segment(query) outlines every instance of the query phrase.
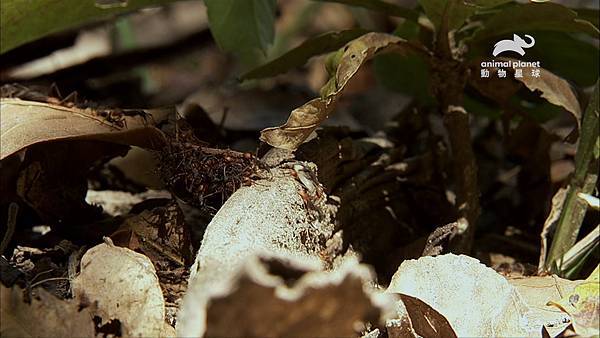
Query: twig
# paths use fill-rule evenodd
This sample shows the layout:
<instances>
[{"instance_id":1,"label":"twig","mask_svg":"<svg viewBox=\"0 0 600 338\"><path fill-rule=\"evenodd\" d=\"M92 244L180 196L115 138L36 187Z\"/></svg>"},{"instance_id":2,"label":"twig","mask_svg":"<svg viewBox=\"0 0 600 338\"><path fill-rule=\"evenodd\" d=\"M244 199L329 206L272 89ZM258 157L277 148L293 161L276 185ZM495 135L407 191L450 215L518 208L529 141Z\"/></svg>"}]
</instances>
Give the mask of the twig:
<instances>
[{"instance_id":1,"label":"twig","mask_svg":"<svg viewBox=\"0 0 600 338\"><path fill-rule=\"evenodd\" d=\"M69 280L69 278L67 277L51 277L53 278L48 278L37 282L31 285L30 288L31 289L35 288L35 287L40 285L41 284L51 281L62 280Z\"/></svg>"},{"instance_id":2,"label":"twig","mask_svg":"<svg viewBox=\"0 0 600 338\"><path fill-rule=\"evenodd\" d=\"M32 279L31 277L31 281L35 281L36 279L42 275L46 274L50 272L54 271L54 269L51 269L37 273Z\"/></svg>"}]
</instances>

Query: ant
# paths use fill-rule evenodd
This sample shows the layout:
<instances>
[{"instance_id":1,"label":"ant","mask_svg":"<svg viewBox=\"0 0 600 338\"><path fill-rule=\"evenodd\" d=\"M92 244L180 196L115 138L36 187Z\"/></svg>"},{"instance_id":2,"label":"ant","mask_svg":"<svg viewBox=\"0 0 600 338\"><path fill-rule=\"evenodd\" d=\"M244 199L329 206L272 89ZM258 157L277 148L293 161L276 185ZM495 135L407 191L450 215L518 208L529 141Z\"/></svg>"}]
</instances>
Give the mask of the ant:
<instances>
[{"instance_id":1,"label":"ant","mask_svg":"<svg viewBox=\"0 0 600 338\"><path fill-rule=\"evenodd\" d=\"M148 121L148 117L149 115L151 119L152 117L152 115L145 112L145 111L137 109L138 110L132 110L126 110L121 112L126 116L132 117L139 116L144 119L144 125L146 125Z\"/></svg>"},{"instance_id":2,"label":"ant","mask_svg":"<svg viewBox=\"0 0 600 338\"><path fill-rule=\"evenodd\" d=\"M37 90L29 88L21 84L15 83L13 84L5 84L0 87L0 96L4 98L15 98L32 101L65 106L66 107L71 108L77 105L79 100L78 95L76 91L63 98L56 84L54 83L50 86L49 95Z\"/></svg>"},{"instance_id":3,"label":"ant","mask_svg":"<svg viewBox=\"0 0 600 338\"><path fill-rule=\"evenodd\" d=\"M101 117L107 122L112 124L116 126L120 129L126 128L127 130L127 123L123 111L119 109L113 109L111 110L100 110L96 111L96 115L100 116Z\"/></svg>"}]
</instances>

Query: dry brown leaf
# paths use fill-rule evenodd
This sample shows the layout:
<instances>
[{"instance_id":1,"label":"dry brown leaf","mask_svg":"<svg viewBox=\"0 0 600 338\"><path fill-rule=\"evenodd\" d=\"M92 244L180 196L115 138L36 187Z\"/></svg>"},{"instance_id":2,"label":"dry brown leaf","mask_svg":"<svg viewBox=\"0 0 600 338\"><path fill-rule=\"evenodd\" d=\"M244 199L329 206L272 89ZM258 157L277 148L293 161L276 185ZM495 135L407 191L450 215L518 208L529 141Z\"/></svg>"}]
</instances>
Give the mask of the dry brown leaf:
<instances>
[{"instance_id":1,"label":"dry brown leaf","mask_svg":"<svg viewBox=\"0 0 600 338\"><path fill-rule=\"evenodd\" d=\"M88 308L80 309L79 302L63 300L57 298L42 288L36 288L37 297L32 298L31 304L25 302L23 298L23 290L18 287L7 288L0 284L0 337L95 337L95 331L92 317Z\"/></svg>"},{"instance_id":2,"label":"dry brown leaf","mask_svg":"<svg viewBox=\"0 0 600 338\"><path fill-rule=\"evenodd\" d=\"M559 220L567 194L568 187L564 187L559 189L555 194L552 199L552 206L549 214L544 223L543 228L540 234L541 241L540 254L540 258L538 266L538 272L540 273L544 272L548 248L547 242L550 231L555 228Z\"/></svg>"},{"instance_id":3,"label":"dry brown leaf","mask_svg":"<svg viewBox=\"0 0 600 338\"><path fill-rule=\"evenodd\" d=\"M156 268L160 270L158 267L182 267L191 265L193 261L192 253L193 249L191 243L189 230L184 223L183 216L175 203L170 205L158 207L151 210L145 210L138 215L128 217L114 233L110 236L114 243L120 246L142 253L149 258L154 263Z\"/></svg>"},{"instance_id":4,"label":"dry brown leaf","mask_svg":"<svg viewBox=\"0 0 600 338\"><path fill-rule=\"evenodd\" d=\"M0 160L5 158L31 145L48 141L72 139L96 140L127 145L135 145L148 148L155 148L164 143L164 135L153 124L164 119L170 111L162 109L145 111L149 116L123 116L125 122L119 126L94 113L92 109L71 108L47 103L21 100L12 98L2 98L0 102L1 119L2 123L0 127Z\"/></svg>"},{"instance_id":5,"label":"dry brown leaf","mask_svg":"<svg viewBox=\"0 0 600 338\"><path fill-rule=\"evenodd\" d=\"M490 72L490 78L483 78L479 76L479 69L473 69L471 72L472 75L469 79L469 83L484 96L500 104L503 104L509 101L519 90L523 85L508 78L499 78L497 75L498 68L489 68Z\"/></svg>"},{"instance_id":6,"label":"dry brown leaf","mask_svg":"<svg viewBox=\"0 0 600 338\"><path fill-rule=\"evenodd\" d=\"M543 68L539 68L540 73L538 78L529 74L519 77L512 76L511 78L523 84L532 92L539 91L542 97L552 104L562 107L573 115L579 129L581 121L581 108L575 92L569 83L564 79ZM496 75L499 68L494 67L490 67L490 77L481 79L480 74L479 61L474 63L476 65L471 72L470 83L483 95L500 103L505 103L516 94L520 87L513 81L508 78L500 78ZM518 60L507 58L499 58L503 61L519 62Z\"/></svg>"},{"instance_id":7,"label":"dry brown leaf","mask_svg":"<svg viewBox=\"0 0 600 338\"><path fill-rule=\"evenodd\" d=\"M401 299L407 310L412 326L417 334L423 337L440 338L448 338L457 337L448 320L442 315L424 302L417 298L404 294L400 294Z\"/></svg>"},{"instance_id":8,"label":"dry brown leaf","mask_svg":"<svg viewBox=\"0 0 600 338\"><path fill-rule=\"evenodd\" d=\"M573 281L561 278L557 276L550 276L540 277L536 276L532 277L508 279L509 283L514 286L531 310L528 315L529 321L543 327L549 333L550 337L556 337L568 327L571 323L568 315L556 307L547 305L548 301L559 299L565 295L572 293L575 288L580 281Z\"/></svg>"},{"instance_id":9,"label":"dry brown leaf","mask_svg":"<svg viewBox=\"0 0 600 338\"><path fill-rule=\"evenodd\" d=\"M599 288L600 278L600 265L597 265L596 269L592 272L588 278L582 282L577 283L572 292L564 293L561 297L561 299L555 298L546 304L554 306L569 314L574 328L578 335L589 337L593 336L597 337L600 333L600 292Z\"/></svg>"},{"instance_id":10,"label":"dry brown leaf","mask_svg":"<svg viewBox=\"0 0 600 338\"><path fill-rule=\"evenodd\" d=\"M11 185L19 197L26 203L46 222L52 224L53 222L76 223L85 222L98 211L85 202L88 170L93 164L99 160L125 154L128 147L114 143L81 140L74 142L64 141L48 142L31 145L26 149L23 164L20 165L16 185Z\"/></svg>"},{"instance_id":11,"label":"dry brown leaf","mask_svg":"<svg viewBox=\"0 0 600 338\"><path fill-rule=\"evenodd\" d=\"M86 252L81 261L81 273L73 282L73 293L76 299L86 299L91 302L97 302L97 310L93 313L101 318L101 326L115 319L120 323L122 336L127 337L137 336L150 337L157 337L163 335L165 319L165 307L164 300L157 276L151 261L145 256L124 248L116 247L108 239L108 243L97 245Z\"/></svg>"},{"instance_id":12,"label":"dry brown leaf","mask_svg":"<svg viewBox=\"0 0 600 338\"><path fill-rule=\"evenodd\" d=\"M347 44L343 49L335 74L321 90L321 97L312 100L300 107L293 110L285 124L278 127L267 128L261 131L261 140L275 147L290 150L294 150L331 114L347 83L356 73L363 64L377 54L393 51L404 54L418 50L417 46L412 45L405 40L393 35L382 33L368 33Z\"/></svg>"},{"instance_id":13,"label":"dry brown leaf","mask_svg":"<svg viewBox=\"0 0 600 338\"><path fill-rule=\"evenodd\" d=\"M301 258L287 257L280 259L275 257L254 257L248 260L243 268L231 279L211 289L198 290L187 295L187 306L182 308L178 330L178 336L237 337L347 337L357 336L366 328L368 323L375 325L382 323L384 319L397 316L394 305L397 300L396 295L382 294L364 286L372 282L372 273L368 267L360 264L355 260L349 260L335 271L309 271ZM208 301L203 300L205 296L209 297ZM206 325L201 324L206 319Z\"/></svg>"},{"instance_id":14,"label":"dry brown leaf","mask_svg":"<svg viewBox=\"0 0 600 338\"><path fill-rule=\"evenodd\" d=\"M516 79L524 84L532 92L537 90L541 92L541 96L554 105L561 106L573 115L577 122L578 129L580 127L581 119L581 108L576 95L572 87L567 81L560 77L545 69L540 68L540 77L526 76Z\"/></svg>"},{"instance_id":15,"label":"dry brown leaf","mask_svg":"<svg viewBox=\"0 0 600 338\"><path fill-rule=\"evenodd\" d=\"M514 288L500 275L473 258L462 255L447 254L434 257L422 257L417 260L407 260L402 263L389 285L387 292L402 293L419 299L437 311L447 319L458 337L464 337L529 336L540 332L542 326L532 326L525 315L528 309ZM417 328L413 320L413 328Z\"/></svg>"}]
</instances>

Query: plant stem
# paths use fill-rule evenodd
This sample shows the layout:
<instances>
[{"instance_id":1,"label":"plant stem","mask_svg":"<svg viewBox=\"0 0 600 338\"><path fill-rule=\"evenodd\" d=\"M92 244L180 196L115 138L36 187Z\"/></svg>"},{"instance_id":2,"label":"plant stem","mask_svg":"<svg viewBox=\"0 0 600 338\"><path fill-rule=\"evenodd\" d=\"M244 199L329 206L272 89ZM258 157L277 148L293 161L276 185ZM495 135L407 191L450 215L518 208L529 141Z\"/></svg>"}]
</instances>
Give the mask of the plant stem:
<instances>
[{"instance_id":1,"label":"plant stem","mask_svg":"<svg viewBox=\"0 0 600 338\"><path fill-rule=\"evenodd\" d=\"M438 99L439 109L444 119L444 124L449 136L449 141L451 149L456 198L456 205L460 216L458 237L454 240L453 250L458 252L467 253L471 250L475 233L475 225L480 213L478 180L477 175L478 169L471 141L469 118L468 114L462 106L463 96L468 70L461 61L456 59L453 54L448 27L448 14L456 4L456 0L452 0L447 3L436 40L435 56L432 62L434 93Z\"/></svg>"},{"instance_id":2,"label":"plant stem","mask_svg":"<svg viewBox=\"0 0 600 338\"><path fill-rule=\"evenodd\" d=\"M565 201L562 208L556 231L549 253L545 268L556 273L561 273L561 257L575 244L587 207L586 203L576 196L580 193L591 194L596 185L598 176L600 144L598 127L599 123L599 85L597 80L593 95L585 112L581 126L581 135L575 159L575 172L570 183Z\"/></svg>"},{"instance_id":3,"label":"plant stem","mask_svg":"<svg viewBox=\"0 0 600 338\"><path fill-rule=\"evenodd\" d=\"M471 142L469 119L467 112L461 106L446 106L444 113L444 122L445 126L448 131L453 160L453 169L454 179L456 186L456 205L460 215L466 223L466 227L458 227L462 231L456 241L453 249L458 252L469 253L471 250L475 233L475 225L480 214L479 193L478 180L477 176L478 170Z\"/></svg>"}]
</instances>

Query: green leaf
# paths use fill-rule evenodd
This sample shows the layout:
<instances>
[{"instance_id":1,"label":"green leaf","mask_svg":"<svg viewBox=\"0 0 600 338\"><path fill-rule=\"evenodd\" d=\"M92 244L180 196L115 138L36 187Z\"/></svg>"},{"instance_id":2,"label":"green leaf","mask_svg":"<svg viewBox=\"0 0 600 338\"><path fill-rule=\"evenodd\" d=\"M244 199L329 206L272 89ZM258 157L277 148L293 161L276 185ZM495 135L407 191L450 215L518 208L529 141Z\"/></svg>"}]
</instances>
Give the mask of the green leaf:
<instances>
[{"instance_id":1,"label":"green leaf","mask_svg":"<svg viewBox=\"0 0 600 338\"><path fill-rule=\"evenodd\" d=\"M478 116L485 117L495 120L499 119L502 115L502 111L498 107L487 104L476 98L475 98L468 94L465 94L463 101L463 105L466 111L474 114Z\"/></svg>"},{"instance_id":2,"label":"green leaf","mask_svg":"<svg viewBox=\"0 0 600 338\"><path fill-rule=\"evenodd\" d=\"M595 45L571 33L557 32L543 32L539 31L529 33L536 38L536 45L527 51L527 56L529 60L540 60L543 67L562 77L574 82L578 85L585 87L594 85L597 76L600 71L598 60L600 57L600 49Z\"/></svg>"},{"instance_id":3,"label":"green leaf","mask_svg":"<svg viewBox=\"0 0 600 338\"><path fill-rule=\"evenodd\" d=\"M547 31L578 32L586 33L595 38L598 38L599 32L597 28L589 22L581 19L577 17L577 13L561 5L547 2L548 3L539 3L517 4L507 7L483 22L482 28L476 32L473 38L474 41L505 35L511 35L515 32L520 31L542 30Z\"/></svg>"},{"instance_id":4,"label":"green leaf","mask_svg":"<svg viewBox=\"0 0 600 338\"><path fill-rule=\"evenodd\" d=\"M412 9L406 8L390 3L379 0L313 0L320 2L333 2L353 6L365 8L371 10L380 12L390 16L402 17L413 21L417 21L418 17L418 12Z\"/></svg>"},{"instance_id":5,"label":"green leaf","mask_svg":"<svg viewBox=\"0 0 600 338\"><path fill-rule=\"evenodd\" d=\"M528 34L534 37L536 41L535 46L527 50L527 54L521 58L524 61L540 61L543 67L564 78L574 82L576 84L583 87L591 86L595 83L597 74L600 71L598 62L600 51L597 46L584 35L576 33L572 33L549 31L514 31L514 34L521 36ZM468 59L475 60L482 58L487 59L491 58L494 43L499 39L496 38L489 38L476 41L471 41L469 50Z\"/></svg>"},{"instance_id":6,"label":"green leaf","mask_svg":"<svg viewBox=\"0 0 600 338\"><path fill-rule=\"evenodd\" d=\"M439 30L442 24L442 19L447 16L448 22L447 30L453 30L461 27L468 17L474 14L477 9L477 7L473 5L467 5L464 1L452 0L443 1L439 0L419 0L419 3L423 8L427 16L438 30Z\"/></svg>"},{"instance_id":7,"label":"green leaf","mask_svg":"<svg viewBox=\"0 0 600 338\"><path fill-rule=\"evenodd\" d=\"M468 18L479 12L511 2L513 0L419 0L419 3L425 12L427 16L433 23L437 30L440 30L443 18L447 17L448 21L447 30L454 30L459 28L466 22Z\"/></svg>"},{"instance_id":8,"label":"green leaf","mask_svg":"<svg viewBox=\"0 0 600 338\"><path fill-rule=\"evenodd\" d=\"M233 53L239 57L244 65L249 65L256 64L264 54L268 46L273 42L274 36L274 24L276 5L276 0L204 0L207 7L209 23L212 34L220 48L225 51Z\"/></svg>"},{"instance_id":9,"label":"green leaf","mask_svg":"<svg viewBox=\"0 0 600 338\"><path fill-rule=\"evenodd\" d=\"M83 1L79 0L63 0L59 1L47 0L24 1L20 0L1 0L0 5L0 54L32 41L53 33L109 18L115 15L140 9L145 7L163 5L175 0L129 0L126 6L122 6L107 8L95 5L94 1L90 0Z\"/></svg>"},{"instance_id":10,"label":"green leaf","mask_svg":"<svg viewBox=\"0 0 600 338\"><path fill-rule=\"evenodd\" d=\"M242 80L255 79L269 77L284 73L294 68L304 65L311 57L335 51L342 47L348 42L368 32L367 30L361 29L353 29L337 32L330 32L308 39L297 47L292 49L281 56L262 65L240 76Z\"/></svg>"},{"instance_id":11,"label":"green leaf","mask_svg":"<svg viewBox=\"0 0 600 338\"><path fill-rule=\"evenodd\" d=\"M410 95L414 97L422 103L428 103L433 102L429 89L429 68L427 62L417 55L407 55L405 56L393 54L384 54L376 57L373 64L376 78L383 86L391 90Z\"/></svg>"},{"instance_id":12,"label":"green leaf","mask_svg":"<svg viewBox=\"0 0 600 338\"><path fill-rule=\"evenodd\" d=\"M428 103L433 102L429 89L429 65L424 59L417 55L382 54L375 57L373 63L374 74L379 83L391 90L413 96L422 103ZM393 34L409 41L417 40L420 32L420 26L416 23L409 21L405 21L396 28Z\"/></svg>"},{"instance_id":13,"label":"green leaf","mask_svg":"<svg viewBox=\"0 0 600 338\"><path fill-rule=\"evenodd\" d=\"M552 104L545 100L539 103L535 103L527 101L517 98L514 99L515 104L529 116L539 123L544 123L553 119L561 115L565 111L562 107Z\"/></svg>"},{"instance_id":14,"label":"green leaf","mask_svg":"<svg viewBox=\"0 0 600 338\"><path fill-rule=\"evenodd\" d=\"M579 18L588 21L594 25L594 26L599 27L600 25L600 12L596 9L591 9L584 8L580 9L573 9L578 15Z\"/></svg>"},{"instance_id":15,"label":"green leaf","mask_svg":"<svg viewBox=\"0 0 600 338\"><path fill-rule=\"evenodd\" d=\"M481 9L486 9L512 2L514 0L464 0L464 2L468 5L470 5L478 7Z\"/></svg>"}]
</instances>

